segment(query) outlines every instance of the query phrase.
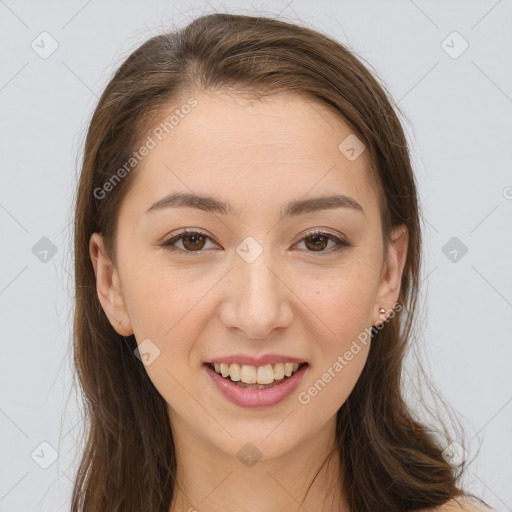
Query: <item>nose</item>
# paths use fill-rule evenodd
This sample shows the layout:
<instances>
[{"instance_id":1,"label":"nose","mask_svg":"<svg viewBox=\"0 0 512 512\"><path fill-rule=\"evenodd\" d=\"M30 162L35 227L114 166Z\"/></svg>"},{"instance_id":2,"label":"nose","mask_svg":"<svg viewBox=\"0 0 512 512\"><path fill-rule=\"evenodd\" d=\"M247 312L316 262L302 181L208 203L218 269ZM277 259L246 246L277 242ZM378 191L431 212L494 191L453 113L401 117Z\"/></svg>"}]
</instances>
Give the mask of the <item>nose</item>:
<instances>
[{"instance_id":1,"label":"nose","mask_svg":"<svg viewBox=\"0 0 512 512\"><path fill-rule=\"evenodd\" d=\"M239 331L248 339L265 339L271 337L275 331L284 329L292 322L293 314L290 299L293 295L287 285L282 268L270 256L270 250L264 250L256 260L249 263L237 255L234 262L234 268L229 272L225 286L225 296L221 307L220 318L226 328Z\"/></svg>"}]
</instances>

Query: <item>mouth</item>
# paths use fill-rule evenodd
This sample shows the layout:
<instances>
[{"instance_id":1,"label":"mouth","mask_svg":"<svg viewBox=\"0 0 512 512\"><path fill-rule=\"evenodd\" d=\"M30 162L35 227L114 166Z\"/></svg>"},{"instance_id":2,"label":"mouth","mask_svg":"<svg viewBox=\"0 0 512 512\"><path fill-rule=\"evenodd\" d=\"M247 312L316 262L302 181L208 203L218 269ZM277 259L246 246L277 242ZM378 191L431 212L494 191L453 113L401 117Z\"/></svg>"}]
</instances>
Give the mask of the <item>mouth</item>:
<instances>
[{"instance_id":1,"label":"mouth","mask_svg":"<svg viewBox=\"0 0 512 512\"><path fill-rule=\"evenodd\" d=\"M214 387L226 399L239 407L255 409L275 406L289 398L300 384L310 365L306 362L288 361L278 362L273 361L269 364L258 366L229 362L207 362L203 365Z\"/></svg>"},{"instance_id":2,"label":"mouth","mask_svg":"<svg viewBox=\"0 0 512 512\"><path fill-rule=\"evenodd\" d=\"M278 386L284 383L309 364L306 362L280 362L273 364L268 364L261 366L257 366L234 363L228 363L208 362L203 364L208 367L224 379L241 388L253 389L257 390L266 389Z\"/></svg>"}]
</instances>

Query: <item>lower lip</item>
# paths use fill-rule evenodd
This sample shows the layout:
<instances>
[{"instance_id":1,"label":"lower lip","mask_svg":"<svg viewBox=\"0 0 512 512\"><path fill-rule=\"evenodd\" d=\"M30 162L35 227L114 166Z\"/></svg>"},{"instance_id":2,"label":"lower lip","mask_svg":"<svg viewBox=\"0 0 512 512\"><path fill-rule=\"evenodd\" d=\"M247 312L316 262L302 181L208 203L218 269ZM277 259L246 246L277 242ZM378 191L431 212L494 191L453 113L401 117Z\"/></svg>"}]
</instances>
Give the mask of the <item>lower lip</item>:
<instances>
[{"instance_id":1,"label":"lower lip","mask_svg":"<svg viewBox=\"0 0 512 512\"><path fill-rule=\"evenodd\" d=\"M233 383L229 380L216 373L207 363L205 367L208 374L225 398L236 405L247 408L261 408L275 405L281 402L291 395L300 383L309 365L305 364L295 372L292 376L288 378L282 383L266 389L258 389L242 388Z\"/></svg>"}]
</instances>

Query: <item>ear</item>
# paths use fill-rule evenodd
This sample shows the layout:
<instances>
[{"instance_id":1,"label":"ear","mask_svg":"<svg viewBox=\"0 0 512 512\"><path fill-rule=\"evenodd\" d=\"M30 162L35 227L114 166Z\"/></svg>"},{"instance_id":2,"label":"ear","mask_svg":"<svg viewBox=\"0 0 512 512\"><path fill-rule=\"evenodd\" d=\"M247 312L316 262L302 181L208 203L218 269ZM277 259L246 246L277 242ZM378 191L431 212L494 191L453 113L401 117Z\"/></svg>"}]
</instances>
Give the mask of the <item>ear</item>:
<instances>
[{"instance_id":1,"label":"ear","mask_svg":"<svg viewBox=\"0 0 512 512\"><path fill-rule=\"evenodd\" d=\"M96 287L99 300L103 309L114 329L117 333L123 336L128 336L133 334L133 330L126 306L118 271L117 270L107 255L104 245L103 238L99 233L93 233L90 239L89 248L90 255L93 266L96 279Z\"/></svg>"},{"instance_id":2,"label":"ear","mask_svg":"<svg viewBox=\"0 0 512 512\"><path fill-rule=\"evenodd\" d=\"M402 274L406 259L408 243L408 231L405 223L395 227L392 232L392 241L389 246L386 262L384 262L377 294L377 298L374 307L373 320L372 325L383 323L389 316L398 300L400 291ZM379 310L382 306L387 312L380 315Z\"/></svg>"}]
</instances>

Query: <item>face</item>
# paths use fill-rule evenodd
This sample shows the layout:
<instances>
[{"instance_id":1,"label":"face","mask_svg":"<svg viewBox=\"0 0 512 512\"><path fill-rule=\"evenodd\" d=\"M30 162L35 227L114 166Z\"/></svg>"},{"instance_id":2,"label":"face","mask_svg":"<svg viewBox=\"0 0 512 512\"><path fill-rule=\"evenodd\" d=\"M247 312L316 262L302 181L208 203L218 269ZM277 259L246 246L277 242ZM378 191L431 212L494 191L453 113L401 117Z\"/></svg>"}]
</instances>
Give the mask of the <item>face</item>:
<instances>
[{"instance_id":1,"label":"face","mask_svg":"<svg viewBox=\"0 0 512 512\"><path fill-rule=\"evenodd\" d=\"M96 274L99 299L113 326L123 336L134 334L142 352L148 376L167 403L173 432L184 432L220 453L234 456L250 440L265 458L274 458L295 449L333 425L335 414L355 386L368 357L370 328L384 319L378 308L385 307L388 316L398 299L400 278L405 258L404 225L396 228L385 260L378 200L370 178L368 153L364 151L357 157L341 143L354 133L341 117L324 105L298 96L276 95L257 101L225 93L196 94L197 105L147 154L134 172L134 181L121 206L116 240L117 260L113 266L97 233L91 237L90 250ZM238 362L243 379L280 380L270 391L243 388L216 374L207 363L224 361L236 380ZM293 377L283 378L280 367L267 365L277 362L302 363ZM191 194L210 199L191 202L167 197L174 194Z\"/></svg>"}]
</instances>

